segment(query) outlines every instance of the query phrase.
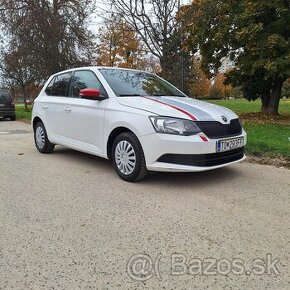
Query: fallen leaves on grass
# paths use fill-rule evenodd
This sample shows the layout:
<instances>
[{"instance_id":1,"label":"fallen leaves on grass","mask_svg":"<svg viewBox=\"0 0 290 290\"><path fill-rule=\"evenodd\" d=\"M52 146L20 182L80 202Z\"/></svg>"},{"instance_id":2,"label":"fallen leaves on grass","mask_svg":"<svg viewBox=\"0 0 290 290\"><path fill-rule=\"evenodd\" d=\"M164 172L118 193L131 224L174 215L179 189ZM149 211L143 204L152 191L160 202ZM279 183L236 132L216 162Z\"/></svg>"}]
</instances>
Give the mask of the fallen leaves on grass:
<instances>
[{"instance_id":1,"label":"fallen leaves on grass","mask_svg":"<svg viewBox=\"0 0 290 290\"><path fill-rule=\"evenodd\" d=\"M274 116L276 115L270 115L258 112L252 113L254 112L250 112L248 113L244 113L240 114L240 118L244 121L249 121L264 124L266 123L273 124L287 125L288 123L290 126L290 114L285 114Z\"/></svg>"}]
</instances>

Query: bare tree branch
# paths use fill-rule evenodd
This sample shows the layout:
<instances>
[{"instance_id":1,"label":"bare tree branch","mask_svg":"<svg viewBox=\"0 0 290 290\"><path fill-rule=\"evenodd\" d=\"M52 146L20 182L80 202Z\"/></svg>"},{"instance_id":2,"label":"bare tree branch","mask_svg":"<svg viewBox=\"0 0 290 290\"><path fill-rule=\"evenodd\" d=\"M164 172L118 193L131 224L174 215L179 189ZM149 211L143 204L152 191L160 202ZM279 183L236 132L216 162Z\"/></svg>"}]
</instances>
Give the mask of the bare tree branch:
<instances>
[{"instance_id":1,"label":"bare tree branch","mask_svg":"<svg viewBox=\"0 0 290 290\"><path fill-rule=\"evenodd\" d=\"M113 3L118 13L123 16L128 23L133 26L146 46L148 51L159 58L166 57L166 53L170 50L169 44L169 40L172 36L174 29L176 29L176 22L175 15L180 6L179 0L167 0L163 1L159 0L152 0L148 1L142 0L112 0Z\"/></svg>"},{"instance_id":2,"label":"bare tree branch","mask_svg":"<svg viewBox=\"0 0 290 290\"><path fill-rule=\"evenodd\" d=\"M31 55L34 57L34 62L38 67L38 74L44 78L56 72L64 69L82 64L88 64L92 54L90 50L92 47L92 36L86 26L86 22L94 7L94 0L15 0L2 0L0 3L0 23L9 37L9 52L11 53L21 47L25 48L28 54L27 57Z\"/></svg>"}]
</instances>

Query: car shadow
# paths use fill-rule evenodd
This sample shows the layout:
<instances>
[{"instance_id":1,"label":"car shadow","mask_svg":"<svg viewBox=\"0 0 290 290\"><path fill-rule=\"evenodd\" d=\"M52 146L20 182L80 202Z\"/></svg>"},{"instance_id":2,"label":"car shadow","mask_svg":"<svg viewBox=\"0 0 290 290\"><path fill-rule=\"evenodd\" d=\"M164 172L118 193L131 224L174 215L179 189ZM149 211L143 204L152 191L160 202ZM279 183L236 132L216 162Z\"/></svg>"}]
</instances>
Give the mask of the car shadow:
<instances>
[{"instance_id":1,"label":"car shadow","mask_svg":"<svg viewBox=\"0 0 290 290\"><path fill-rule=\"evenodd\" d=\"M152 184L156 184L165 183L168 185L175 185L181 183L183 186L195 184L203 185L201 184L207 185L221 183L225 181L226 178L228 180L240 176L240 170L231 166L227 167L206 171L200 172L180 173L154 172L149 175L147 179ZM146 180L142 182L145 183Z\"/></svg>"},{"instance_id":2,"label":"car shadow","mask_svg":"<svg viewBox=\"0 0 290 290\"><path fill-rule=\"evenodd\" d=\"M75 160L76 163L81 161L83 163L89 168L92 169L95 167L101 166L103 170L104 169L113 169L110 161L106 159L86 153L85 153L71 149L64 147L60 146L56 146L52 154L55 155L61 155L71 159L71 160Z\"/></svg>"},{"instance_id":3,"label":"car shadow","mask_svg":"<svg viewBox=\"0 0 290 290\"><path fill-rule=\"evenodd\" d=\"M160 186L160 185L176 187L182 185L182 187L189 187L194 185L203 186L214 185L221 184L227 181L238 178L242 175L242 171L236 166L229 166L213 170L200 172L182 173L150 172L146 179L133 183L135 184L139 184L143 186ZM63 147L57 146L54 151L52 155L61 155L67 158L76 163L81 162L92 172L102 169L102 172L112 175L112 178L120 179L121 180L115 172L113 166L109 160Z\"/></svg>"}]
</instances>

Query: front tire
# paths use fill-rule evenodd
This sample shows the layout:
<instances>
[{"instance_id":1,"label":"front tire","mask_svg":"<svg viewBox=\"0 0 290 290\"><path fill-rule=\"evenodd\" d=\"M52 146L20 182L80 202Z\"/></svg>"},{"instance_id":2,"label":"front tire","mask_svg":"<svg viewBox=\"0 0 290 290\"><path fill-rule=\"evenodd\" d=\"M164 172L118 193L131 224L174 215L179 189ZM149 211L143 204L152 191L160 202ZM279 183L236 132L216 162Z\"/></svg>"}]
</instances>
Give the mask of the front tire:
<instances>
[{"instance_id":1,"label":"front tire","mask_svg":"<svg viewBox=\"0 0 290 290\"><path fill-rule=\"evenodd\" d=\"M148 172L146 166L145 158L142 147L137 137L132 133L130 132L126 132L121 134L115 139L113 143L111 155L114 167L118 175L124 180L130 182L137 181L143 179L147 176Z\"/></svg>"},{"instance_id":2,"label":"front tire","mask_svg":"<svg viewBox=\"0 0 290 290\"><path fill-rule=\"evenodd\" d=\"M44 124L41 122L39 122L35 125L34 130L34 135L35 145L37 149L40 153L51 153L54 149L55 145L51 143L50 142L48 139L46 130Z\"/></svg>"}]
</instances>

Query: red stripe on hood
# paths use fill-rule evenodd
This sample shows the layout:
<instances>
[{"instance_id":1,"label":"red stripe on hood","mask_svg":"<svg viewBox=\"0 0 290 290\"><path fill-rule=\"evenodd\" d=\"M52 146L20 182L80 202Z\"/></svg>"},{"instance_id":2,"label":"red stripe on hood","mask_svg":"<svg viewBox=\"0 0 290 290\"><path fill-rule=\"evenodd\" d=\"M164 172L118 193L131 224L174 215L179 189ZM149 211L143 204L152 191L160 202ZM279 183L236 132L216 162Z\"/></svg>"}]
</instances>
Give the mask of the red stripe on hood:
<instances>
[{"instance_id":1,"label":"red stripe on hood","mask_svg":"<svg viewBox=\"0 0 290 290\"><path fill-rule=\"evenodd\" d=\"M201 141L208 142L208 139L204 136L200 135L199 137L203 140Z\"/></svg>"},{"instance_id":2,"label":"red stripe on hood","mask_svg":"<svg viewBox=\"0 0 290 290\"><path fill-rule=\"evenodd\" d=\"M159 103L170 107L177 110L182 113L188 116L191 120L196 121L197 121L197 118L193 115L187 111L184 110L180 108L173 105L167 103L160 100L155 99L148 97L143 96L143 98L145 98Z\"/></svg>"}]
</instances>

